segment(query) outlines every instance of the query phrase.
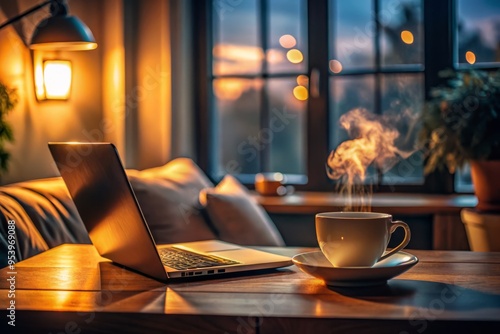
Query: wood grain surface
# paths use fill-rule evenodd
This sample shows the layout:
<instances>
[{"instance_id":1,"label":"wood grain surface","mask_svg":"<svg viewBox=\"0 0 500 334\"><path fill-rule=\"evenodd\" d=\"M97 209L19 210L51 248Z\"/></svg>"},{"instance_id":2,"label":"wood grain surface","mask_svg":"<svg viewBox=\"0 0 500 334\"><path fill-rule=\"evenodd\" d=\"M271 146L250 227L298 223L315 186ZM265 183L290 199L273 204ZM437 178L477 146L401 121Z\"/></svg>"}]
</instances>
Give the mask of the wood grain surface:
<instances>
[{"instance_id":1,"label":"wood grain surface","mask_svg":"<svg viewBox=\"0 0 500 334\"><path fill-rule=\"evenodd\" d=\"M100 257L91 245L69 245L63 245L16 264L15 273L16 330L35 332L61 332L82 333L100 331L142 332L265 333L365 332L370 333L423 333L463 331L489 333L497 333L500 328L500 253L480 253L461 251L407 251L419 257L419 263L408 271L382 286L358 288L329 288L321 281L302 272L293 266L281 269L244 275L235 275L212 279L200 279L193 281L159 282L115 265ZM1 328L9 328L6 321L9 286L7 279L12 276L10 268L3 268L0 272ZM314 249L272 248L266 250L290 256Z\"/></svg>"},{"instance_id":2,"label":"wood grain surface","mask_svg":"<svg viewBox=\"0 0 500 334\"><path fill-rule=\"evenodd\" d=\"M371 198L371 211L377 212L377 211L389 213L394 215L411 214L438 214L449 213L458 214L462 208L472 208L477 204L477 200L475 196L471 195L446 195L386 193L376 193ZM335 193L319 192L297 192L292 194L284 196L266 196L254 195L258 202L270 213L299 214L315 214L319 212L334 211L342 210L345 206L345 197ZM356 197L354 197L352 202L357 202Z\"/></svg>"}]
</instances>

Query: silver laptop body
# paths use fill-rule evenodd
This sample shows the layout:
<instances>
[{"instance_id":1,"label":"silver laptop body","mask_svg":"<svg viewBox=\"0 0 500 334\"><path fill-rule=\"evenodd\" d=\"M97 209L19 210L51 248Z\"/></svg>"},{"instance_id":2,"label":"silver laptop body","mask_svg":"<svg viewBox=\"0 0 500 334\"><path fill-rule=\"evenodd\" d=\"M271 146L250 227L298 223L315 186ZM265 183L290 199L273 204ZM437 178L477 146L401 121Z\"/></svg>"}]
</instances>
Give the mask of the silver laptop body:
<instances>
[{"instance_id":1,"label":"silver laptop body","mask_svg":"<svg viewBox=\"0 0 500 334\"><path fill-rule=\"evenodd\" d=\"M177 278L249 271L284 267L292 264L290 258L216 240L201 241L167 245L156 245L128 179L115 146L110 143L49 143L49 149L93 243L100 255L116 263L161 281L166 281L171 278ZM173 247L232 260L238 262L237 264L179 270L163 265L159 252L166 247Z\"/></svg>"}]
</instances>

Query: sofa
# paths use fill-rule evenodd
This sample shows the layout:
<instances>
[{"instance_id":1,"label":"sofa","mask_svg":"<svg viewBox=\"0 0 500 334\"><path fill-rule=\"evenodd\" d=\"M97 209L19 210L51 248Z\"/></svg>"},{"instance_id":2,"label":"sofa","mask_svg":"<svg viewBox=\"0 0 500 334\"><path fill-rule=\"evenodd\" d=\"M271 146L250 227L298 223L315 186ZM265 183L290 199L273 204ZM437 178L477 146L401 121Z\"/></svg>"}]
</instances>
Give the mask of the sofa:
<instances>
[{"instance_id":1,"label":"sofa","mask_svg":"<svg viewBox=\"0 0 500 334\"><path fill-rule=\"evenodd\" d=\"M156 243L172 243L213 239L217 239L246 245L269 246L284 246L285 242L269 216L258 204L244 187L234 177L227 175L219 184L214 185L198 166L189 158L177 158L162 166L141 171L128 169L127 173L136 197ZM0 247L2 254L6 254L10 244L15 246L15 261L17 262L64 243L91 243L84 225L61 177L52 177L0 186ZM0 258L0 267L7 266L7 255ZM15 243L11 240L15 233Z\"/></svg>"}]
</instances>

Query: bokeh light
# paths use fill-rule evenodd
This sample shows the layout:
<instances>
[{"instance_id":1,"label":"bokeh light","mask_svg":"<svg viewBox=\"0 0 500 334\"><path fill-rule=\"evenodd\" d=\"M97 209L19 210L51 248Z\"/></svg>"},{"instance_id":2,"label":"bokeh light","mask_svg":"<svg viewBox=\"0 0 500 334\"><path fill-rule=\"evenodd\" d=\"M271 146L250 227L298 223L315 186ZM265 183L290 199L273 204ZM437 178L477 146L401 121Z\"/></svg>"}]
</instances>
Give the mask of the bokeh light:
<instances>
[{"instance_id":1,"label":"bokeh light","mask_svg":"<svg viewBox=\"0 0 500 334\"><path fill-rule=\"evenodd\" d=\"M341 62L335 59L331 60L330 59L329 66L330 70L334 73L337 74L341 72L343 68Z\"/></svg>"},{"instance_id":2,"label":"bokeh light","mask_svg":"<svg viewBox=\"0 0 500 334\"><path fill-rule=\"evenodd\" d=\"M292 63L297 64L302 62L303 60L303 56L302 52L296 49L292 49L287 52L287 59Z\"/></svg>"},{"instance_id":3,"label":"bokeh light","mask_svg":"<svg viewBox=\"0 0 500 334\"><path fill-rule=\"evenodd\" d=\"M279 38L279 42L282 47L289 49L295 46L296 44L296 39L291 35L288 34L284 35Z\"/></svg>"},{"instance_id":4,"label":"bokeh light","mask_svg":"<svg viewBox=\"0 0 500 334\"><path fill-rule=\"evenodd\" d=\"M308 87L309 81L309 80L308 76L304 75L299 75L298 77L297 75L297 80L296 80L298 85L301 86Z\"/></svg>"},{"instance_id":5,"label":"bokeh light","mask_svg":"<svg viewBox=\"0 0 500 334\"><path fill-rule=\"evenodd\" d=\"M409 44L413 44L414 40L414 36L413 35L410 31L406 30L403 30L401 33L401 38L404 43Z\"/></svg>"},{"instance_id":6,"label":"bokeh light","mask_svg":"<svg viewBox=\"0 0 500 334\"><path fill-rule=\"evenodd\" d=\"M279 64L283 62L285 57L284 56L284 51L275 49L268 49L266 53L266 59L268 63L273 64Z\"/></svg>"},{"instance_id":7,"label":"bokeh light","mask_svg":"<svg viewBox=\"0 0 500 334\"><path fill-rule=\"evenodd\" d=\"M302 86L296 86L293 90L293 94L295 98L301 101L304 101L308 99L308 91L306 87Z\"/></svg>"},{"instance_id":8,"label":"bokeh light","mask_svg":"<svg viewBox=\"0 0 500 334\"><path fill-rule=\"evenodd\" d=\"M466 61L470 64L474 64L476 61L476 57L475 53L471 51L467 51L465 55Z\"/></svg>"}]
</instances>

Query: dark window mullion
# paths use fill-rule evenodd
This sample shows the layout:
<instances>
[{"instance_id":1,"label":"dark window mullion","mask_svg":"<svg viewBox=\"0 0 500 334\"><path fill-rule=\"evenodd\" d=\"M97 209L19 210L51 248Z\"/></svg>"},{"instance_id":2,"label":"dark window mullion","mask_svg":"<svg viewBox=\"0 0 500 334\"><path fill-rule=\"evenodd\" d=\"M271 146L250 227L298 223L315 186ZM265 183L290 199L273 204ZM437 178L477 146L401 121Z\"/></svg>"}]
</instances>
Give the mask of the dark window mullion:
<instances>
[{"instance_id":1,"label":"dark window mullion","mask_svg":"<svg viewBox=\"0 0 500 334\"><path fill-rule=\"evenodd\" d=\"M267 0L260 0L259 4L260 8L258 22L260 30L261 45L263 51L262 72L261 77L263 81L263 86L261 92L260 121L260 130L269 128L269 96L268 92L267 67L267 63L268 35L268 27L270 23L270 19L268 11ZM270 172L270 165L271 143L266 143L260 152L260 171L265 172Z\"/></svg>"},{"instance_id":2,"label":"dark window mullion","mask_svg":"<svg viewBox=\"0 0 500 334\"><path fill-rule=\"evenodd\" d=\"M454 65L453 37L455 9L454 0L442 0L438 1L432 0L424 0L424 31L425 45L424 56L426 76L425 77L425 84L426 98L429 97L430 88L441 84L444 80L438 77L439 72L445 69L452 69Z\"/></svg>"},{"instance_id":3,"label":"dark window mullion","mask_svg":"<svg viewBox=\"0 0 500 334\"><path fill-rule=\"evenodd\" d=\"M334 44L331 49L332 51L331 55L329 55L328 63L329 65L330 60L338 60L337 55L336 41L337 31L337 7L335 7L337 2L330 0L329 2L329 6L333 6L335 8L328 8L327 22L328 28L327 36L329 41L328 46L328 52L330 52L330 43ZM330 103L330 95L335 97L336 91L337 79L334 77L340 76L342 72L345 76L344 70L340 73L334 73L330 71L330 66L328 66L328 79L329 95L328 100ZM329 150L337 148L329 146L332 144L332 127L331 120L329 117L328 122L328 127L329 131L328 134L327 143ZM333 114L337 114L338 110L334 102L332 107L328 102L329 108L333 108L332 109ZM330 20L334 23L330 25ZM329 116L331 113L329 110Z\"/></svg>"},{"instance_id":4,"label":"dark window mullion","mask_svg":"<svg viewBox=\"0 0 500 334\"><path fill-rule=\"evenodd\" d=\"M296 77L300 75L307 75L307 72L294 72L296 73L288 72L283 72L279 73L274 73L252 74L231 74L213 75L211 79L225 78L248 79L255 79L259 78L259 79L282 78L287 78Z\"/></svg>"},{"instance_id":5,"label":"dark window mullion","mask_svg":"<svg viewBox=\"0 0 500 334\"><path fill-rule=\"evenodd\" d=\"M381 34L379 12L380 14L380 0L373 0L374 12L376 16L375 19L376 20L374 37L375 39L374 43L375 49L375 85L374 89L375 93L374 102L375 107L374 114L382 114L382 96L381 98L382 91L382 87L381 83L382 79L381 66L382 57L381 56L381 51L380 40ZM383 173L380 168L376 168L377 170L377 185L381 186L383 179Z\"/></svg>"},{"instance_id":6,"label":"dark window mullion","mask_svg":"<svg viewBox=\"0 0 500 334\"><path fill-rule=\"evenodd\" d=\"M453 68L453 42L454 21L455 11L454 0L442 0L438 1L432 0L424 0L424 42L425 48L424 52L425 70L425 93L426 99L429 98L430 88L442 83L443 79L438 76L440 71ZM424 186L427 191L437 193L452 193L454 189L454 179L452 175L445 171L438 171L426 176Z\"/></svg>"},{"instance_id":7,"label":"dark window mullion","mask_svg":"<svg viewBox=\"0 0 500 334\"><path fill-rule=\"evenodd\" d=\"M192 13L193 31L201 37L193 39L193 54L201 56L195 58L192 74L192 80L195 86L194 90L196 95L194 101L195 119L197 120L195 124L196 134L196 153L197 161L201 168L206 171L211 172L210 160L213 155L213 147L210 143L211 130L210 127L212 120L210 116L211 109L210 105L211 101L210 97L212 81L212 55L211 48L213 36L212 11L212 1L201 1L193 4L193 9Z\"/></svg>"},{"instance_id":8,"label":"dark window mullion","mask_svg":"<svg viewBox=\"0 0 500 334\"><path fill-rule=\"evenodd\" d=\"M382 103L381 94L381 59L380 36L380 21L378 16L380 12L380 5L379 0L374 0L373 3L374 8L374 12L377 17L375 18L376 22L375 27L374 41L375 51L375 99L375 114L381 114L382 112L381 107Z\"/></svg>"},{"instance_id":9,"label":"dark window mullion","mask_svg":"<svg viewBox=\"0 0 500 334\"><path fill-rule=\"evenodd\" d=\"M333 76L341 77L342 76L371 75L380 74L404 74L423 73L425 69L421 66L413 66L415 67L408 66L410 67L397 69L398 68L390 68L390 67L378 70L376 69L350 69L344 70L340 73L334 74Z\"/></svg>"},{"instance_id":10,"label":"dark window mullion","mask_svg":"<svg viewBox=\"0 0 500 334\"><path fill-rule=\"evenodd\" d=\"M306 136L307 140L307 146L306 163L308 179L308 183L306 187L297 187L298 189L331 190L332 186L330 181L327 177L325 170L325 165L329 152L328 133L329 129L328 114L329 110L328 105L328 80L329 76L328 63L328 1L324 1L308 0L307 5L308 47L308 60L309 58L308 71L310 75L313 70L319 71L319 94L317 97L310 94L307 107L306 126L307 132Z\"/></svg>"}]
</instances>

